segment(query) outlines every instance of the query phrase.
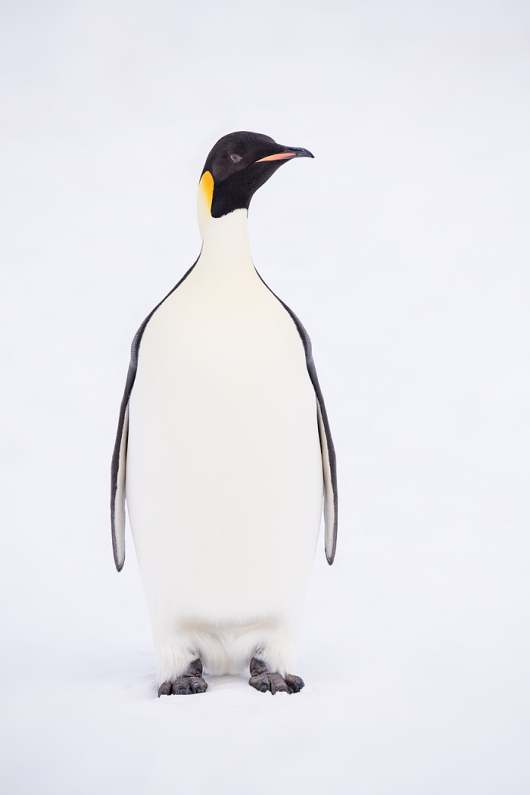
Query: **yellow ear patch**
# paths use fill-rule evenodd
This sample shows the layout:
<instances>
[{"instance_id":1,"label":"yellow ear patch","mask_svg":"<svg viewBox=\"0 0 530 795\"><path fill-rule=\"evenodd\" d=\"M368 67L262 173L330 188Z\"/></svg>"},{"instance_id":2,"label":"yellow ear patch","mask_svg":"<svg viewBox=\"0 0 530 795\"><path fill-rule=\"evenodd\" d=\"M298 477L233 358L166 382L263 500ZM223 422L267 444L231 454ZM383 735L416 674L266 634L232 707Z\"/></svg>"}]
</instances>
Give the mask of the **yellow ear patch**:
<instances>
[{"instance_id":1,"label":"yellow ear patch","mask_svg":"<svg viewBox=\"0 0 530 795\"><path fill-rule=\"evenodd\" d=\"M200 189L204 199L207 208L210 213L213 198L214 186L214 180L212 174L207 170L202 176L200 182Z\"/></svg>"}]
</instances>

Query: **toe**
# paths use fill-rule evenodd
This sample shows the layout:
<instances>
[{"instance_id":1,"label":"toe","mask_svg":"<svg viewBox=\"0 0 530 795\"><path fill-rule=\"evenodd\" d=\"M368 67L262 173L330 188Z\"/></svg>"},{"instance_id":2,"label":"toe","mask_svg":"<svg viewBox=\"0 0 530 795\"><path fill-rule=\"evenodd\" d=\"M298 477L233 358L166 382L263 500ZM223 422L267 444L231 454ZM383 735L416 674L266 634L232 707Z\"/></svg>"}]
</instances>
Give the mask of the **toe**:
<instances>
[{"instance_id":1,"label":"toe","mask_svg":"<svg viewBox=\"0 0 530 795\"><path fill-rule=\"evenodd\" d=\"M192 693L203 693L207 690L208 686L205 680L201 677L190 677L190 681L189 683L190 689Z\"/></svg>"},{"instance_id":2,"label":"toe","mask_svg":"<svg viewBox=\"0 0 530 795\"><path fill-rule=\"evenodd\" d=\"M300 691L305 685L304 681L299 677L294 675L286 674L285 679L286 684L289 689L289 692L294 693L300 692Z\"/></svg>"},{"instance_id":3,"label":"toe","mask_svg":"<svg viewBox=\"0 0 530 795\"><path fill-rule=\"evenodd\" d=\"M267 692L270 688L270 684L269 677L265 675L260 675L258 676L252 676L249 680L249 684L257 690L261 692Z\"/></svg>"},{"instance_id":4,"label":"toe","mask_svg":"<svg viewBox=\"0 0 530 795\"><path fill-rule=\"evenodd\" d=\"M289 692L289 689L284 679L281 675L277 674L270 674L271 686L271 691L273 695L279 692Z\"/></svg>"},{"instance_id":5,"label":"toe","mask_svg":"<svg viewBox=\"0 0 530 795\"><path fill-rule=\"evenodd\" d=\"M172 683L172 693L176 695L184 695L192 693L189 687L189 682L183 677L181 677L177 679Z\"/></svg>"},{"instance_id":6,"label":"toe","mask_svg":"<svg viewBox=\"0 0 530 795\"><path fill-rule=\"evenodd\" d=\"M158 697L165 695L169 695L172 694L172 685L171 681L166 681L159 686L158 691Z\"/></svg>"}]
</instances>

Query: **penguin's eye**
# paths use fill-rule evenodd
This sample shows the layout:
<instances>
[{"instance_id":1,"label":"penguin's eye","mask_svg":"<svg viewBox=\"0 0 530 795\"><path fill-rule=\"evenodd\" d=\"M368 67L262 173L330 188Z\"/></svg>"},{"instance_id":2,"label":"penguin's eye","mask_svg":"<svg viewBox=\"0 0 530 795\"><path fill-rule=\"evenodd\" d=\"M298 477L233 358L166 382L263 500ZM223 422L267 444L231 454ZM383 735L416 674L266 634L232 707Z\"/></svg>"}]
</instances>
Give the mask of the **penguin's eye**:
<instances>
[{"instance_id":1,"label":"penguin's eye","mask_svg":"<svg viewBox=\"0 0 530 795\"><path fill-rule=\"evenodd\" d=\"M233 163L238 163L243 159L241 155L235 154L230 154L230 158Z\"/></svg>"}]
</instances>

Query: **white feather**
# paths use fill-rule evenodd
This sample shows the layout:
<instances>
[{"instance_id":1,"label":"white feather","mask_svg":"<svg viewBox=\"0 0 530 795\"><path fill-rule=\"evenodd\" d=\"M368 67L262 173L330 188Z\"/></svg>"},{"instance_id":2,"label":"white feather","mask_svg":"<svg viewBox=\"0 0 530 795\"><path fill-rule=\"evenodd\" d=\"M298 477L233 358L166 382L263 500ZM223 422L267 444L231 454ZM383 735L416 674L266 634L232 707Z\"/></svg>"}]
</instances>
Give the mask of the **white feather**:
<instances>
[{"instance_id":1,"label":"white feather","mask_svg":"<svg viewBox=\"0 0 530 795\"><path fill-rule=\"evenodd\" d=\"M127 488L129 514L158 655L159 682L179 676L193 657L200 656L206 669L218 674L240 670L258 652L275 671L294 671L301 609L313 561L322 510L323 478L315 393L308 375L302 341L290 316L262 282L254 269L248 243L246 210L239 210L209 222L199 261L188 277L152 316L142 338L136 379L130 400Z\"/></svg>"}]
</instances>

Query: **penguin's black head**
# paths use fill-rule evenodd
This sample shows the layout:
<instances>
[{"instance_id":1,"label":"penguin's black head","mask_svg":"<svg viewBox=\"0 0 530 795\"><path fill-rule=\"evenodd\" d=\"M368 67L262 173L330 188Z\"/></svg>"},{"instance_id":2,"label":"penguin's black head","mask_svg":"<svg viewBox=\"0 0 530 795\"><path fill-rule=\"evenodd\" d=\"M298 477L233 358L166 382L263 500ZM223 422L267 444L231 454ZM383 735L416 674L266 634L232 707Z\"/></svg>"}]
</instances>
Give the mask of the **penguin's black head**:
<instances>
[{"instance_id":1,"label":"penguin's black head","mask_svg":"<svg viewBox=\"0 0 530 795\"><path fill-rule=\"evenodd\" d=\"M232 133L222 137L211 150L208 156L201 176L199 192L212 218L218 218L237 209L248 209L252 196L285 161L298 157L314 157L307 149L282 146L266 135L250 132L242 131Z\"/></svg>"}]
</instances>

